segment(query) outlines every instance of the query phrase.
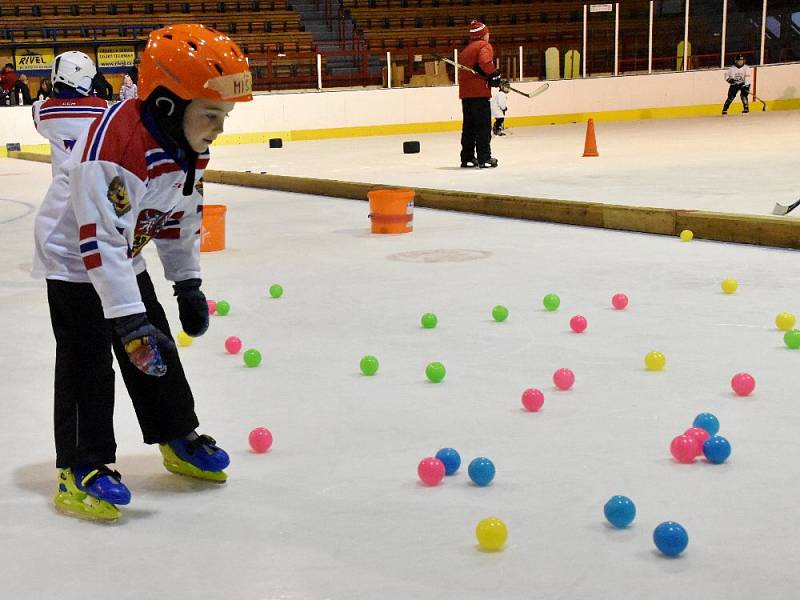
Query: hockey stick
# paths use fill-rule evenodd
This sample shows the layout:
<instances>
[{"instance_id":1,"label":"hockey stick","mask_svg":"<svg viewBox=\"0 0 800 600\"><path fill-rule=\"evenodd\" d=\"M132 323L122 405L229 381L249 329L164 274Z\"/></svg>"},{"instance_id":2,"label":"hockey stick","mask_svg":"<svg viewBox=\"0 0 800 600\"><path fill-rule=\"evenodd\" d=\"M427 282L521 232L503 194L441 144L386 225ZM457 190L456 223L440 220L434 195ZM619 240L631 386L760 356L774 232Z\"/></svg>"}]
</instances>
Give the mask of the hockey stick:
<instances>
[{"instance_id":1,"label":"hockey stick","mask_svg":"<svg viewBox=\"0 0 800 600\"><path fill-rule=\"evenodd\" d=\"M792 211L800 205L800 199L790 205L786 206L779 203L776 203L772 214L781 216L785 215Z\"/></svg>"},{"instance_id":2,"label":"hockey stick","mask_svg":"<svg viewBox=\"0 0 800 600\"><path fill-rule=\"evenodd\" d=\"M751 95L754 101L758 101L762 106L762 112L766 111L766 102L759 97L758 97L754 94L749 94Z\"/></svg>"},{"instance_id":3,"label":"hockey stick","mask_svg":"<svg viewBox=\"0 0 800 600\"><path fill-rule=\"evenodd\" d=\"M435 59L446 63L458 69L461 69L471 73L479 77L483 77L482 75L473 69L465 65L456 62L451 59L434 54ZM528 98L532 98L548 90L549 88L549 83L545 83L537 88L532 93L527 93L517 89L507 84L509 90Z\"/></svg>"}]
</instances>

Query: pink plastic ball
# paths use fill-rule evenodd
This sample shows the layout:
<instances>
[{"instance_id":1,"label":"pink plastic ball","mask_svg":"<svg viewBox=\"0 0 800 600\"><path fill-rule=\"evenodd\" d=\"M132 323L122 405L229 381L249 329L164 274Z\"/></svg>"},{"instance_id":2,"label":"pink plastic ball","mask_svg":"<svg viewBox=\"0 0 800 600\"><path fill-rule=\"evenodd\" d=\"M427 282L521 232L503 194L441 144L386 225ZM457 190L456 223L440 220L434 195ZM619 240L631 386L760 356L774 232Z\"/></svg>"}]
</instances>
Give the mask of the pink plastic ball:
<instances>
[{"instance_id":1,"label":"pink plastic ball","mask_svg":"<svg viewBox=\"0 0 800 600\"><path fill-rule=\"evenodd\" d=\"M527 411L534 412L538 412L544 404L544 394L538 389L531 388L525 390L522 395L522 404Z\"/></svg>"},{"instance_id":2,"label":"pink plastic ball","mask_svg":"<svg viewBox=\"0 0 800 600\"><path fill-rule=\"evenodd\" d=\"M252 430L249 435L249 443L253 451L257 453L264 453L269 450L273 442L273 437L270 431L263 427L259 427Z\"/></svg>"},{"instance_id":3,"label":"pink plastic ball","mask_svg":"<svg viewBox=\"0 0 800 600\"><path fill-rule=\"evenodd\" d=\"M688 464L693 462L699 453L699 448L698 441L693 437L684 434L675 437L672 441L670 447L671 454L679 463Z\"/></svg>"},{"instance_id":4,"label":"pink plastic ball","mask_svg":"<svg viewBox=\"0 0 800 600\"><path fill-rule=\"evenodd\" d=\"M569 390L573 385L575 381L575 374L569 369L563 368L556 371L553 376L554 385L561 390Z\"/></svg>"},{"instance_id":5,"label":"pink plastic ball","mask_svg":"<svg viewBox=\"0 0 800 600\"><path fill-rule=\"evenodd\" d=\"M734 375L731 381L731 387L736 394L740 396L747 396L751 394L755 388L756 384L755 379L750 374L744 373L740 373L735 375Z\"/></svg>"},{"instance_id":6,"label":"pink plastic ball","mask_svg":"<svg viewBox=\"0 0 800 600\"><path fill-rule=\"evenodd\" d=\"M212 300L207 300L209 315L213 315L216 311L216 301Z\"/></svg>"},{"instance_id":7,"label":"pink plastic ball","mask_svg":"<svg viewBox=\"0 0 800 600\"><path fill-rule=\"evenodd\" d=\"M702 452L703 444L711 435L704 429L697 427L693 427L688 429L683 434L696 440L697 445L698 457Z\"/></svg>"},{"instance_id":8,"label":"pink plastic ball","mask_svg":"<svg viewBox=\"0 0 800 600\"><path fill-rule=\"evenodd\" d=\"M627 307L629 300L625 294L619 293L612 296L612 306L617 310L623 310Z\"/></svg>"},{"instance_id":9,"label":"pink plastic ball","mask_svg":"<svg viewBox=\"0 0 800 600\"><path fill-rule=\"evenodd\" d=\"M423 483L428 486L434 486L441 482L445 475L445 467L443 462L435 457L428 457L419 462L418 469L418 476Z\"/></svg>"},{"instance_id":10,"label":"pink plastic ball","mask_svg":"<svg viewBox=\"0 0 800 600\"><path fill-rule=\"evenodd\" d=\"M234 336L229 336L225 341L225 347L228 353L233 354L237 354L241 350L242 346L242 341L238 337Z\"/></svg>"},{"instance_id":11,"label":"pink plastic ball","mask_svg":"<svg viewBox=\"0 0 800 600\"><path fill-rule=\"evenodd\" d=\"M578 315L571 317L570 323L570 327L574 333L581 333L585 331L588 325L588 323L585 317Z\"/></svg>"}]
</instances>

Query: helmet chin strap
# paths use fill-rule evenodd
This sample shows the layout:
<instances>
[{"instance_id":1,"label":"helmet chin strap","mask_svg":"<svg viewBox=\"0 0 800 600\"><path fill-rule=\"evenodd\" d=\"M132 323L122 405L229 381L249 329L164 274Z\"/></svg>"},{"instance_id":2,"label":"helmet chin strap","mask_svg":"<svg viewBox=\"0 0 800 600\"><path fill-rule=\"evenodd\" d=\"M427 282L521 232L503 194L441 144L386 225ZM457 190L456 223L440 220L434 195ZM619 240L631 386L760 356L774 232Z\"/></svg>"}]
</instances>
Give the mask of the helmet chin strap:
<instances>
[{"instance_id":1,"label":"helmet chin strap","mask_svg":"<svg viewBox=\"0 0 800 600\"><path fill-rule=\"evenodd\" d=\"M165 88L158 88L145 100L146 108L150 111L161 134L172 144L185 155L187 164L187 174L183 189L183 196L190 196L194 190L195 169L198 153L193 150L186 139L183 129L183 118L190 101L184 100Z\"/></svg>"}]
</instances>

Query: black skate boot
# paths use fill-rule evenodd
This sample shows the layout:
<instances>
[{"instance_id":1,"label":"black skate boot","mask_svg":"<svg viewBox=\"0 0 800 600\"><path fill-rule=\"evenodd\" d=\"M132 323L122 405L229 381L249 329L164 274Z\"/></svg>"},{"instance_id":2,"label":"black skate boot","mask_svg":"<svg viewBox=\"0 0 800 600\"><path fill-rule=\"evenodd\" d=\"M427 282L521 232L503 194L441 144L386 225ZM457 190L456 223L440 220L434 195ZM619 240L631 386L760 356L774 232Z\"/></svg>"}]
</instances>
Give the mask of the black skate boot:
<instances>
[{"instance_id":1,"label":"black skate boot","mask_svg":"<svg viewBox=\"0 0 800 600\"><path fill-rule=\"evenodd\" d=\"M461 168L477 168L478 166L477 160L473 159L470 160L461 162Z\"/></svg>"},{"instance_id":2,"label":"black skate boot","mask_svg":"<svg viewBox=\"0 0 800 600\"><path fill-rule=\"evenodd\" d=\"M486 168L496 168L498 165L498 160L495 158L489 158L488 160L482 161L478 163L479 168L483 169Z\"/></svg>"}]
</instances>

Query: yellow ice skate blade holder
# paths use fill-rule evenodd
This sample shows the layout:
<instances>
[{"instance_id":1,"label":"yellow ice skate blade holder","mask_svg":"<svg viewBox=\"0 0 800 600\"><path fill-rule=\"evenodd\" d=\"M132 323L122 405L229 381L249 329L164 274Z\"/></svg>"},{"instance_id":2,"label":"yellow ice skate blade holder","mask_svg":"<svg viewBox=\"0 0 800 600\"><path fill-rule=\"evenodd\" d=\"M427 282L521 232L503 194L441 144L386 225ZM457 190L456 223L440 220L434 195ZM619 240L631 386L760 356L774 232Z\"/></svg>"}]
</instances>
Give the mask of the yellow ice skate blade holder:
<instances>
[{"instance_id":1,"label":"yellow ice skate blade holder","mask_svg":"<svg viewBox=\"0 0 800 600\"><path fill-rule=\"evenodd\" d=\"M176 474L219 483L224 483L227 479L227 474L223 471L204 471L185 461L178 457L169 445L160 443L159 448L162 454L164 467L169 471Z\"/></svg>"},{"instance_id":2,"label":"yellow ice skate blade holder","mask_svg":"<svg viewBox=\"0 0 800 600\"><path fill-rule=\"evenodd\" d=\"M58 490L53 499L55 507L60 511L79 518L95 521L112 522L121 517L121 511L113 504L96 498L79 489L76 484L74 475L70 468L59 470L58 481Z\"/></svg>"}]
</instances>

